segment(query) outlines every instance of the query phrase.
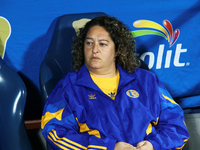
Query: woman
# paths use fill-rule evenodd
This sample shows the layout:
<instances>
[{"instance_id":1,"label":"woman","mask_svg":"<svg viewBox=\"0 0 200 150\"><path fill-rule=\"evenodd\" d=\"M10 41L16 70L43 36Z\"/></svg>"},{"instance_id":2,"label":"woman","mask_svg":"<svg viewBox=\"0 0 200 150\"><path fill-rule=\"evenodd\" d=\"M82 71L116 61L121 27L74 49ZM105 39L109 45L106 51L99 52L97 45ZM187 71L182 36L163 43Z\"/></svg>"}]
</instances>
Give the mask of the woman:
<instances>
[{"instance_id":1,"label":"woman","mask_svg":"<svg viewBox=\"0 0 200 150\"><path fill-rule=\"evenodd\" d=\"M60 80L50 95L47 101L43 112L42 121L42 133L53 149L98 149L119 150L124 149L137 150L157 150L182 149L189 136L187 129L184 122L184 118L182 110L179 105L175 103L162 84L153 73L139 68L140 64L138 60L134 57L135 45L130 32L124 24L113 17L106 16L102 16L94 19L86 24L74 41L72 50L73 56L73 66L75 71L68 74Z\"/></svg>"}]
</instances>

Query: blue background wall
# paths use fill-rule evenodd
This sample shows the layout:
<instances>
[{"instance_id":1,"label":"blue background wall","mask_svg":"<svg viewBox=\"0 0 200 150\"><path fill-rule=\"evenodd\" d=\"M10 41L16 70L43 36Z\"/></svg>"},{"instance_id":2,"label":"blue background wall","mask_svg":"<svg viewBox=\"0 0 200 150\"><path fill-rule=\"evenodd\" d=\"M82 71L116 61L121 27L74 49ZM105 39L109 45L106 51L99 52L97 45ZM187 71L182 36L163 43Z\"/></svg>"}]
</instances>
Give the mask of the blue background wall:
<instances>
[{"instance_id":1,"label":"blue background wall","mask_svg":"<svg viewBox=\"0 0 200 150\"><path fill-rule=\"evenodd\" d=\"M10 23L11 29L11 33L6 44L4 59L8 65L18 72L24 79L28 86L32 86L29 91L30 98L39 99L39 69L41 62L45 55L47 50L50 37L46 32L52 21L57 17L66 14L93 12L102 12L116 17L123 22L133 31L144 29L145 28L137 28L133 26L133 22L140 20L149 20L162 26L165 19L171 22L174 33L177 28L180 32L179 36L176 42L170 47L168 41L162 37L157 35L147 35L139 36L135 38L137 45L137 52L140 56L142 55L146 63L151 65L151 71L155 72L159 78L165 85L175 100L184 108L200 106L200 52L200 30L199 26L200 22L200 0L185 0L177 1L169 0L165 1L155 0L148 1L148 0L139 1L135 0L125 0L121 1L117 0L110 1L106 0L97 1L84 0L86 1L78 0L71 1L63 0L39 0L23 0L14 2L3 0L0 1L0 16L5 18ZM159 60L157 58L158 54L160 59L160 67L155 67ZM169 65L165 67L166 61L166 57L168 58ZM5 27L0 25L0 33ZM157 29L153 28L150 30L158 31ZM174 58L179 59L174 63ZM170 52L171 56L166 56ZM38 91L38 95L34 93ZM33 106L37 107L37 103Z\"/></svg>"}]
</instances>

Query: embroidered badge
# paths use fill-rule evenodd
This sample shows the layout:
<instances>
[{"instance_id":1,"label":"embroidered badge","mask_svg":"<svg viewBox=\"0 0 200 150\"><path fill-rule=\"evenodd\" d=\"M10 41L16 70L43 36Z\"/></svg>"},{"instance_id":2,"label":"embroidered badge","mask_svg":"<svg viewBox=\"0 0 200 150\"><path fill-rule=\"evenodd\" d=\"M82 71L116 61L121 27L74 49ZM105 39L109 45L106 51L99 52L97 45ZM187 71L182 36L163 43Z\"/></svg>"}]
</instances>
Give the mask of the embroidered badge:
<instances>
[{"instance_id":1,"label":"embroidered badge","mask_svg":"<svg viewBox=\"0 0 200 150\"><path fill-rule=\"evenodd\" d=\"M139 93L135 90L128 90L126 93L129 97L134 98L138 98L139 97Z\"/></svg>"},{"instance_id":2,"label":"embroidered badge","mask_svg":"<svg viewBox=\"0 0 200 150\"><path fill-rule=\"evenodd\" d=\"M89 96L89 99L96 99L95 94L91 94L87 96Z\"/></svg>"}]
</instances>

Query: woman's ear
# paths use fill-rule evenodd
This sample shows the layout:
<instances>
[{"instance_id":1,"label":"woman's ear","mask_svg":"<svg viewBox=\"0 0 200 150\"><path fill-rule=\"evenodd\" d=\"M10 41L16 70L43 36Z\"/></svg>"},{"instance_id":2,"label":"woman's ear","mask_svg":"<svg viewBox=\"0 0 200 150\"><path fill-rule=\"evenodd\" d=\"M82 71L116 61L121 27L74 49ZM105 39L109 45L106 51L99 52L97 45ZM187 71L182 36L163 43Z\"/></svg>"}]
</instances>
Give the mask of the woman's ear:
<instances>
[{"instance_id":1,"label":"woman's ear","mask_svg":"<svg viewBox=\"0 0 200 150\"><path fill-rule=\"evenodd\" d=\"M119 56L119 53L117 51L115 54L115 57Z\"/></svg>"}]
</instances>

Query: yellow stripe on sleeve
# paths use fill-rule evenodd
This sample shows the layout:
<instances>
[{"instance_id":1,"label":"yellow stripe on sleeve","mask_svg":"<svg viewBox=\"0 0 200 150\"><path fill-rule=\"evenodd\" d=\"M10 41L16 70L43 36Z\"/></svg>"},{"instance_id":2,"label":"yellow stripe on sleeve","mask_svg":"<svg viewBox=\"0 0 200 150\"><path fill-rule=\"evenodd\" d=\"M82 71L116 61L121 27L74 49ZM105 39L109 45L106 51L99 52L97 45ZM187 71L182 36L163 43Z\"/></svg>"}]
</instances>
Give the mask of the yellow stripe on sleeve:
<instances>
[{"instance_id":1,"label":"yellow stripe on sleeve","mask_svg":"<svg viewBox=\"0 0 200 150\"><path fill-rule=\"evenodd\" d=\"M78 118L76 118L77 122L79 126L80 130L81 133L86 132L88 132L89 135L93 135L99 138L101 138L100 133L98 130L94 129L89 129L89 128L86 123L79 123Z\"/></svg>"},{"instance_id":2,"label":"yellow stripe on sleeve","mask_svg":"<svg viewBox=\"0 0 200 150\"><path fill-rule=\"evenodd\" d=\"M157 117L157 121L156 122L152 121L152 122L154 126L158 124L159 118L160 117Z\"/></svg>"},{"instance_id":3,"label":"yellow stripe on sleeve","mask_svg":"<svg viewBox=\"0 0 200 150\"><path fill-rule=\"evenodd\" d=\"M185 139L184 142L187 142L189 138L187 139Z\"/></svg>"},{"instance_id":4,"label":"yellow stripe on sleeve","mask_svg":"<svg viewBox=\"0 0 200 150\"><path fill-rule=\"evenodd\" d=\"M64 110L64 109L65 108L61 109L54 113L46 112L44 116L42 116L41 123L41 128L44 129L44 126L51 120L55 118L60 121L61 119L62 121L62 114Z\"/></svg>"},{"instance_id":5,"label":"yellow stripe on sleeve","mask_svg":"<svg viewBox=\"0 0 200 150\"><path fill-rule=\"evenodd\" d=\"M164 98L170 101L170 102L178 105L175 101L166 96L162 94Z\"/></svg>"},{"instance_id":6,"label":"yellow stripe on sleeve","mask_svg":"<svg viewBox=\"0 0 200 150\"><path fill-rule=\"evenodd\" d=\"M154 121L150 122L147 128L146 133L147 135L151 133L152 131L152 123L154 126L158 124L159 118L160 117L157 117L157 121L155 123Z\"/></svg>"},{"instance_id":7,"label":"yellow stripe on sleeve","mask_svg":"<svg viewBox=\"0 0 200 150\"><path fill-rule=\"evenodd\" d=\"M150 122L147 128L146 133L147 135L151 133L152 131L152 124Z\"/></svg>"},{"instance_id":8,"label":"yellow stripe on sleeve","mask_svg":"<svg viewBox=\"0 0 200 150\"><path fill-rule=\"evenodd\" d=\"M64 137L60 138L60 136L59 138L55 130L52 130L52 131L57 139L59 140L63 140L78 147L86 150L88 149L84 146L70 140Z\"/></svg>"},{"instance_id":9,"label":"yellow stripe on sleeve","mask_svg":"<svg viewBox=\"0 0 200 150\"><path fill-rule=\"evenodd\" d=\"M67 147L71 148L75 150L80 150L80 149L71 145L66 143L67 142L64 142L60 139L59 139L53 135L54 134L50 132L49 135L54 139L52 140L63 145Z\"/></svg>"},{"instance_id":10,"label":"yellow stripe on sleeve","mask_svg":"<svg viewBox=\"0 0 200 150\"><path fill-rule=\"evenodd\" d=\"M189 138L184 140L184 145L183 143L182 147L178 147L175 149L179 149L182 150Z\"/></svg>"},{"instance_id":11,"label":"yellow stripe on sleeve","mask_svg":"<svg viewBox=\"0 0 200 150\"><path fill-rule=\"evenodd\" d=\"M100 149L107 150L107 147L101 146L92 145L88 145L88 148Z\"/></svg>"},{"instance_id":12,"label":"yellow stripe on sleeve","mask_svg":"<svg viewBox=\"0 0 200 150\"><path fill-rule=\"evenodd\" d=\"M64 150L70 150L66 148L65 147L58 144L52 140L52 139L48 134L48 138L57 146Z\"/></svg>"},{"instance_id":13,"label":"yellow stripe on sleeve","mask_svg":"<svg viewBox=\"0 0 200 150\"><path fill-rule=\"evenodd\" d=\"M177 147L176 149L182 150L186 143L184 143L182 147Z\"/></svg>"},{"instance_id":14,"label":"yellow stripe on sleeve","mask_svg":"<svg viewBox=\"0 0 200 150\"><path fill-rule=\"evenodd\" d=\"M87 150L91 149L89 150L96 149L107 150L107 147L94 145L88 145L88 147L86 147L70 140L64 137L60 138L60 136L59 138L55 130L52 130L53 133L50 132L48 136L49 139L56 145L61 148L65 150L69 150L66 148L67 147L75 150L79 150L83 149L85 150L89 149ZM63 146L61 145L65 145ZM65 146L66 146L65 148L64 146ZM67 142L64 142L65 141Z\"/></svg>"}]
</instances>

